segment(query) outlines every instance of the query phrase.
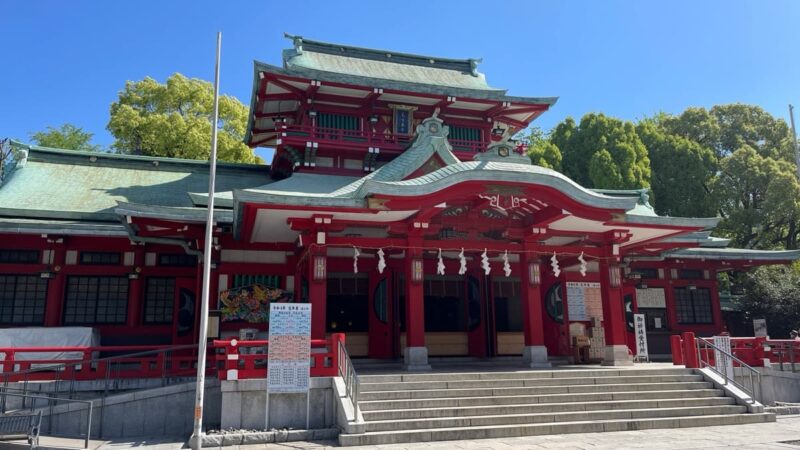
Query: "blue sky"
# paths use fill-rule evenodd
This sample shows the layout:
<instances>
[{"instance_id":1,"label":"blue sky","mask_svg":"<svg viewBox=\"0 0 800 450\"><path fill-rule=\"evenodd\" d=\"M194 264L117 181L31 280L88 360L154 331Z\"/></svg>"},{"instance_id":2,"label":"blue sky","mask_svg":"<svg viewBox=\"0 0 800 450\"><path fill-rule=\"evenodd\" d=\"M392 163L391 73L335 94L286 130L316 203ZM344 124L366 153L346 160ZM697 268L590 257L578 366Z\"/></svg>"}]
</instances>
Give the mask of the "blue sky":
<instances>
[{"instance_id":1,"label":"blue sky","mask_svg":"<svg viewBox=\"0 0 800 450\"><path fill-rule=\"evenodd\" d=\"M222 90L249 104L253 59L280 64L280 51L291 43L282 37L284 31L319 40L447 57L484 57L480 69L494 86L507 88L512 95L561 97L558 103L536 123L547 130L568 116L579 117L593 110L632 121L662 111L677 113L689 106L709 106L740 101L759 105L774 115L788 119L787 103L800 106L800 1L502 1L300 1L84 1L0 1L0 56L0 135L28 141L29 133L70 122L95 134L95 142L107 146L114 140L105 129L110 105L126 81L150 76L162 81L173 72L210 80L213 76L215 31L223 31Z\"/></svg>"}]
</instances>

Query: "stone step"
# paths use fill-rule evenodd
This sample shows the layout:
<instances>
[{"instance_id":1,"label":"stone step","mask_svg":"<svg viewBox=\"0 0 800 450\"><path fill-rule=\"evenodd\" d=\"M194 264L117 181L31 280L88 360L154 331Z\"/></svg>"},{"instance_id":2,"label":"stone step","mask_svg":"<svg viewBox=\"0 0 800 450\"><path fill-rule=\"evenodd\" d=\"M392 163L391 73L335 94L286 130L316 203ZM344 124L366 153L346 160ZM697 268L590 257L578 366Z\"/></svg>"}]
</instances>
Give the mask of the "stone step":
<instances>
[{"instance_id":1,"label":"stone step","mask_svg":"<svg viewBox=\"0 0 800 450\"><path fill-rule=\"evenodd\" d=\"M696 374L681 374L677 375L650 375L571 378L514 379L493 379L449 381L426 381L369 383L359 382L359 393L378 391L417 390L467 389L476 388L523 387L579 385L595 384L599 385L614 384L652 383L703 381L702 375Z\"/></svg>"},{"instance_id":2,"label":"stone step","mask_svg":"<svg viewBox=\"0 0 800 450\"><path fill-rule=\"evenodd\" d=\"M543 403L512 405L433 408L401 409L365 411L362 412L365 421L376 421L433 418L479 416L510 414L530 414L566 412L627 409L670 408L734 405L736 400L726 397L709 397L702 398L638 400L556 403Z\"/></svg>"},{"instance_id":3,"label":"stone step","mask_svg":"<svg viewBox=\"0 0 800 450\"><path fill-rule=\"evenodd\" d=\"M559 422L470 427L462 427L410 430L373 432L361 434L340 434L339 440L341 446L364 445L372 445L453 440L467 440L553 434L582 433L637 430L663 428L676 428L727 425L734 425L775 421L775 414L760 413L758 414L728 414L718 415L606 420L592 421Z\"/></svg>"},{"instance_id":4,"label":"stone step","mask_svg":"<svg viewBox=\"0 0 800 450\"><path fill-rule=\"evenodd\" d=\"M670 417L740 414L747 411L746 406L732 405L716 406L686 407L669 408L605 410L530 414L509 414L417 419L376 421L367 422L365 432L371 432L443 428L493 426L519 424L527 424L557 422L569 422Z\"/></svg>"},{"instance_id":5,"label":"stone step","mask_svg":"<svg viewBox=\"0 0 800 450\"><path fill-rule=\"evenodd\" d=\"M530 379L553 378L578 378L616 376L638 376L649 375L653 376L670 375L693 374L695 370L678 367L674 368L642 369L577 369L535 370L466 372L394 374L390 375L360 375L359 378L362 383L387 383L433 381L459 381L495 379Z\"/></svg>"},{"instance_id":6,"label":"stone step","mask_svg":"<svg viewBox=\"0 0 800 450\"><path fill-rule=\"evenodd\" d=\"M681 389L679 390L663 390L641 391L589 393L550 394L540 395L521 395L478 397L467 397L424 399L359 401L359 408L364 411L396 409L434 408L494 405L572 402L610 401L630 400L719 397L723 396L723 391L718 389ZM652 387L657 390L657 385Z\"/></svg>"},{"instance_id":7,"label":"stone step","mask_svg":"<svg viewBox=\"0 0 800 450\"><path fill-rule=\"evenodd\" d=\"M627 384L601 384L554 386L517 387L458 389L430 390L397 390L364 392L359 394L359 400L364 401L410 399L490 396L551 394L572 393L609 392L636 391L653 390L655 385L648 383L631 383ZM690 382L668 382L656 384L659 390L697 389L711 388L713 383L702 381L694 381Z\"/></svg>"}]
</instances>

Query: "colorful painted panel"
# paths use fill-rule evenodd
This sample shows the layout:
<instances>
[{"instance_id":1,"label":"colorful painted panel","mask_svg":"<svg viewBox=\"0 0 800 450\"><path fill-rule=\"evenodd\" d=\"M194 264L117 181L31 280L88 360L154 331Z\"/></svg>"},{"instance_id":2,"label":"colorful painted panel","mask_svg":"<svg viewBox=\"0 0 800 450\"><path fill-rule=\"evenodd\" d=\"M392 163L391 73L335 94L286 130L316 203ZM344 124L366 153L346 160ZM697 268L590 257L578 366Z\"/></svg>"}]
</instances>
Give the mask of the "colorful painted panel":
<instances>
[{"instance_id":1,"label":"colorful painted panel","mask_svg":"<svg viewBox=\"0 0 800 450\"><path fill-rule=\"evenodd\" d=\"M265 323L269 321L269 305L273 302L288 302L292 300L292 293L279 289L266 287L260 284L254 284L252 285L229 289L221 292L219 300L222 306L221 313L223 322L242 320L251 323Z\"/></svg>"}]
</instances>

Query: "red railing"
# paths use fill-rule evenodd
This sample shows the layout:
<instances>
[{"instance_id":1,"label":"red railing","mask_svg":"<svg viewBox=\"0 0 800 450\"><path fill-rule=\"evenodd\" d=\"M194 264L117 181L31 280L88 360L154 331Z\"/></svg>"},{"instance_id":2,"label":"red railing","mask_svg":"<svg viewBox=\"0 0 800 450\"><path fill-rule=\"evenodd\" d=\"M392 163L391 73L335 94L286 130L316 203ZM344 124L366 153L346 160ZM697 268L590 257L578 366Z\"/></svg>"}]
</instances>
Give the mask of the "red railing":
<instances>
[{"instance_id":1,"label":"red railing","mask_svg":"<svg viewBox=\"0 0 800 450\"><path fill-rule=\"evenodd\" d=\"M731 337L731 352L736 358L753 367L763 367L766 359L773 365L796 364L800 370L800 341L794 340L775 340L764 337ZM693 340L705 338L696 338L693 333L685 333L681 335L673 335L671 341L672 347L673 363L680 365L686 364L688 368L689 366L697 363L697 356L700 356L713 363L714 359L713 351L705 349L703 355L693 355L697 351Z\"/></svg>"},{"instance_id":2,"label":"red railing","mask_svg":"<svg viewBox=\"0 0 800 450\"><path fill-rule=\"evenodd\" d=\"M24 381L81 380L139 378L194 377L196 373L197 345L182 346L108 346L86 347L14 347L0 348L0 383ZM228 340L216 340L209 346L207 374L223 380L230 379L265 378L267 371L267 358L268 340L243 341L232 339ZM311 341L311 376L338 376L338 345L344 345L345 334L333 334L327 339L315 339ZM50 353L67 353L66 357L56 358L35 356Z\"/></svg>"},{"instance_id":3,"label":"red railing","mask_svg":"<svg viewBox=\"0 0 800 450\"><path fill-rule=\"evenodd\" d=\"M321 142L346 143L360 143L376 147L387 146L399 149L410 143L413 138L412 136L398 135L373 132L369 130L347 130L343 129L315 127L307 125L289 125L281 129L283 136L288 139L294 137ZM480 141L449 139L454 151L461 152L479 153L486 149L485 143Z\"/></svg>"},{"instance_id":4,"label":"red railing","mask_svg":"<svg viewBox=\"0 0 800 450\"><path fill-rule=\"evenodd\" d=\"M194 376L196 372L196 346L107 346L85 347L16 347L0 348L0 353L4 354L0 362L0 381L7 382L45 380L87 380L107 378L157 378L187 376ZM76 353L82 356L52 359L45 357L38 358L34 355L48 353ZM108 354L116 354L120 356L103 356Z\"/></svg>"},{"instance_id":5,"label":"red railing","mask_svg":"<svg viewBox=\"0 0 800 450\"><path fill-rule=\"evenodd\" d=\"M267 378L267 356L269 340L261 340L242 341L234 339L229 340L214 340L212 346L215 350L215 357L217 373L220 380L236 380L256 378ZM338 345L344 345L345 334L333 334L327 339L312 339L310 360L311 366L310 372L312 377L338 376Z\"/></svg>"}]
</instances>

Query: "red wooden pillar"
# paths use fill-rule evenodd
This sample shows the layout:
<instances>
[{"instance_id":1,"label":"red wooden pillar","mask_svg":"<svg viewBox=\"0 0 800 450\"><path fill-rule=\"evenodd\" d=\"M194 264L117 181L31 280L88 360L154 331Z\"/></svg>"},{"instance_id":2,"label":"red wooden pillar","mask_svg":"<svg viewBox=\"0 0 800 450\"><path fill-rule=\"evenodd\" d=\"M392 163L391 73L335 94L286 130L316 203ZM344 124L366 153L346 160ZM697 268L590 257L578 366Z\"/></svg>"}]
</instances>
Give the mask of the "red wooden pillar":
<instances>
[{"instance_id":1,"label":"red wooden pillar","mask_svg":"<svg viewBox=\"0 0 800 450\"><path fill-rule=\"evenodd\" d=\"M520 287L521 301L521 307L523 318L524 339L523 360L531 367L549 367L543 327L543 312L541 290L541 264L539 258L531 252L526 252L533 249L526 246L520 258L522 278Z\"/></svg>"},{"instance_id":2,"label":"red wooden pillar","mask_svg":"<svg viewBox=\"0 0 800 450\"><path fill-rule=\"evenodd\" d=\"M622 276L621 269L616 262L601 261L599 265L603 316L603 322L606 345L603 365L631 365L632 361L627 344L625 316L622 289Z\"/></svg>"},{"instance_id":3,"label":"red wooden pillar","mask_svg":"<svg viewBox=\"0 0 800 450\"><path fill-rule=\"evenodd\" d=\"M64 272L66 249L64 245L54 245L51 251L53 252L53 261L52 265L55 276L48 281L47 296L46 301L44 326L61 326L62 310L65 296L66 276Z\"/></svg>"},{"instance_id":4,"label":"red wooden pillar","mask_svg":"<svg viewBox=\"0 0 800 450\"><path fill-rule=\"evenodd\" d=\"M405 279L406 287L406 346L404 354L404 367L408 370L431 370L428 361L428 352L425 346L424 307L424 268L421 249L422 244L421 240L413 240L409 239L408 252L405 265L407 270Z\"/></svg>"},{"instance_id":5,"label":"red wooden pillar","mask_svg":"<svg viewBox=\"0 0 800 450\"><path fill-rule=\"evenodd\" d=\"M311 305L312 314L311 335L312 339L324 339L326 334L326 309L327 287L327 258L325 248L309 250L308 257L308 300Z\"/></svg>"},{"instance_id":6,"label":"red wooden pillar","mask_svg":"<svg viewBox=\"0 0 800 450\"><path fill-rule=\"evenodd\" d=\"M721 307L721 303L719 295L719 285L717 281L717 271L709 266L708 271L709 275L711 300L715 334L722 332L726 327L722 313Z\"/></svg>"},{"instance_id":7,"label":"red wooden pillar","mask_svg":"<svg viewBox=\"0 0 800 450\"><path fill-rule=\"evenodd\" d=\"M144 251L141 247L137 247L134 252L134 262L130 272L137 277L129 280L128 305L128 318L127 323L128 327L134 328L139 326L141 322L141 316L143 312L143 286L144 280L140 273L144 262Z\"/></svg>"}]
</instances>

